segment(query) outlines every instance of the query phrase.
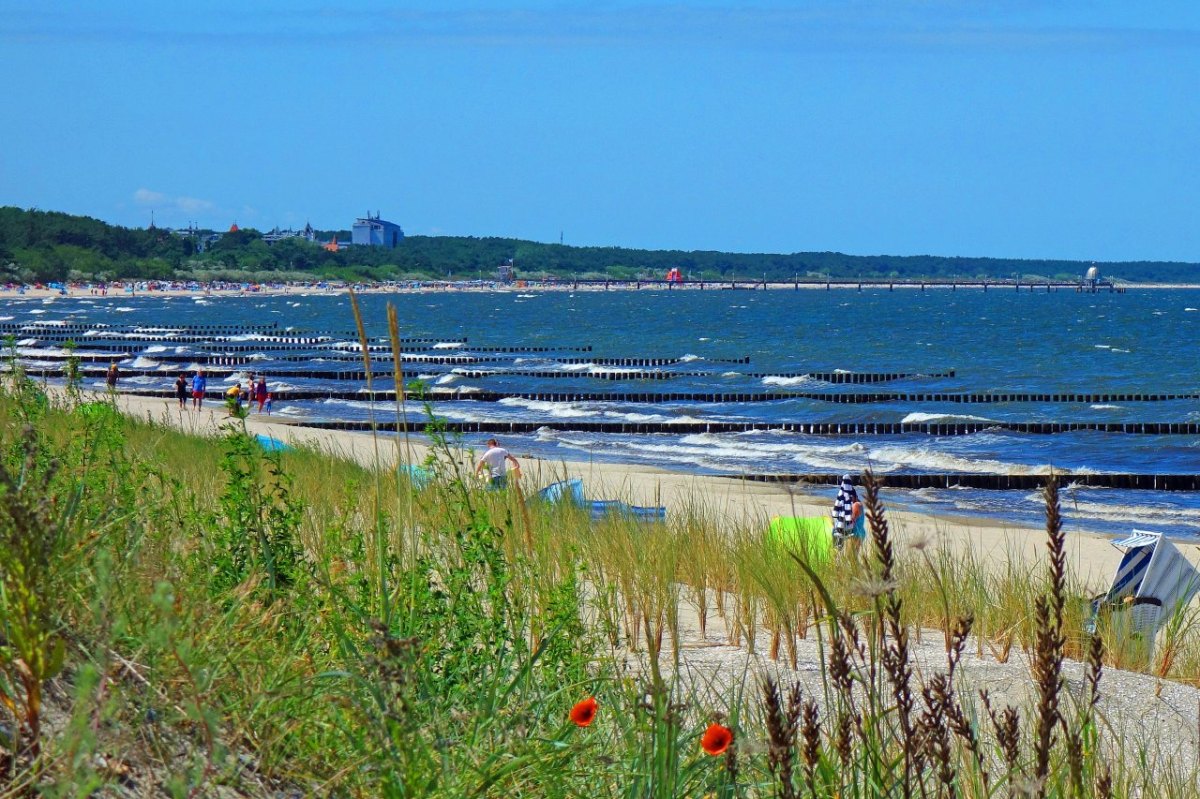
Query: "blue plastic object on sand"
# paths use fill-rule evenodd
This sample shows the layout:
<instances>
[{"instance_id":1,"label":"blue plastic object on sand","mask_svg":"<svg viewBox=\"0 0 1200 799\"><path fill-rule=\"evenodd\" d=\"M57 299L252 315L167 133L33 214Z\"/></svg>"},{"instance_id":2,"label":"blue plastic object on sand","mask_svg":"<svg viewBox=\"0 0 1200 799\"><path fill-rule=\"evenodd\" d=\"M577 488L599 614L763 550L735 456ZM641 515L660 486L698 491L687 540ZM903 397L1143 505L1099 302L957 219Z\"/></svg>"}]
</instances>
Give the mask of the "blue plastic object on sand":
<instances>
[{"instance_id":1,"label":"blue plastic object on sand","mask_svg":"<svg viewBox=\"0 0 1200 799\"><path fill-rule=\"evenodd\" d=\"M539 498L549 503L554 504L563 501L567 501L582 507L585 503L582 479L575 478L554 483L542 489L538 493Z\"/></svg>"},{"instance_id":2,"label":"blue plastic object on sand","mask_svg":"<svg viewBox=\"0 0 1200 799\"><path fill-rule=\"evenodd\" d=\"M269 452L278 451L291 451L293 447L280 441L269 435L265 434L256 434L255 438L257 442L264 450Z\"/></svg>"},{"instance_id":3,"label":"blue plastic object on sand","mask_svg":"<svg viewBox=\"0 0 1200 799\"><path fill-rule=\"evenodd\" d=\"M554 483L540 490L537 496L542 500L552 504L567 502L588 510L593 521L598 521L610 516L624 517L649 522L658 522L665 521L667 508L659 506L636 506L617 500L589 500L585 498L582 478L573 478Z\"/></svg>"},{"instance_id":4,"label":"blue plastic object on sand","mask_svg":"<svg viewBox=\"0 0 1200 799\"><path fill-rule=\"evenodd\" d=\"M413 464L401 464L398 468L399 472L407 475L411 485L418 490L424 489L432 480L433 476L429 469Z\"/></svg>"}]
</instances>

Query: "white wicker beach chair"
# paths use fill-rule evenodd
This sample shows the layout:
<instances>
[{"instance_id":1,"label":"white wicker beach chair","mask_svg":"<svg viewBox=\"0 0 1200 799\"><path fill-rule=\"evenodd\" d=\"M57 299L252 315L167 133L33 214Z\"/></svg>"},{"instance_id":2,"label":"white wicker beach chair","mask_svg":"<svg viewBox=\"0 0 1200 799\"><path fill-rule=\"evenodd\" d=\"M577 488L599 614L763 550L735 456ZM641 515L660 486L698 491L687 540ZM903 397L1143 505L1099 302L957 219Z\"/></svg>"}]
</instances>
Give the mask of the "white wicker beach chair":
<instances>
[{"instance_id":1,"label":"white wicker beach chair","mask_svg":"<svg viewBox=\"0 0 1200 799\"><path fill-rule=\"evenodd\" d=\"M1108 591L1093 600L1089 631L1094 631L1101 611L1111 612L1114 625L1144 646L1147 658L1153 657L1154 640L1161 626L1192 599L1200 588L1200 573L1162 533L1134 530L1130 536L1111 542L1124 553Z\"/></svg>"}]
</instances>

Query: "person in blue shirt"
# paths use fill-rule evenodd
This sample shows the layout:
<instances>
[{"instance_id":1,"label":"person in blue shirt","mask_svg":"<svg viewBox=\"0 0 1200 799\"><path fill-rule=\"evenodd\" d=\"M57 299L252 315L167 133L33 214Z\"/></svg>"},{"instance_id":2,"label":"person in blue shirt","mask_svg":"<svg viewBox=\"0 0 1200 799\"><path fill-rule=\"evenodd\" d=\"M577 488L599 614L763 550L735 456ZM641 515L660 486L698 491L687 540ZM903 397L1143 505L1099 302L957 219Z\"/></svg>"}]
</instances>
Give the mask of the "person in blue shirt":
<instances>
[{"instance_id":1,"label":"person in blue shirt","mask_svg":"<svg viewBox=\"0 0 1200 799\"><path fill-rule=\"evenodd\" d=\"M206 378L202 369L197 371L192 380L192 389L193 409L200 410L206 389Z\"/></svg>"}]
</instances>

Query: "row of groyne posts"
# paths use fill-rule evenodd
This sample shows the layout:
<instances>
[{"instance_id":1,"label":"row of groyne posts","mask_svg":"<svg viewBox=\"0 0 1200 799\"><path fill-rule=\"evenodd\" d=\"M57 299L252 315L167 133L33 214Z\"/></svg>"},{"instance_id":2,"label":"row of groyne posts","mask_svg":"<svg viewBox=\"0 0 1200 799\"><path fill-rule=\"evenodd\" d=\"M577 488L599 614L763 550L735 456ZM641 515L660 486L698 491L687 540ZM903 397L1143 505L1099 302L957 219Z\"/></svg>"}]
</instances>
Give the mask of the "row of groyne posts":
<instances>
[{"instance_id":1,"label":"row of groyne posts","mask_svg":"<svg viewBox=\"0 0 1200 799\"><path fill-rule=\"evenodd\" d=\"M868 436L923 435L942 437L972 435L983 432L999 431L1036 435L1046 435L1075 432L1087 432L1150 435L1200 435L1200 422L1158 422L990 422L986 423L868 422L664 422L520 421L438 421L439 429L458 434L525 434L548 431L635 435L660 434L692 435L761 432L782 432L814 436ZM303 422L306 427L357 432L422 432L426 423L415 421L314 420Z\"/></svg>"},{"instance_id":2,"label":"row of groyne posts","mask_svg":"<svg viewBox=\"0 0 1200 799\"><path fill-rule=\"evenodd\" d=\"M1078 431L1154 435L1199 435L1199 423L1147 423L959 422L955 423L853 422L773 423L699 422L454 422L440 423L449 433L530 433L548 429L637 435L650 434L730 433L777 430L809 435L913 435L952 436L999 430L1037 435ZM1200 399L1197 393L1131 394L1081 393L859 392L531 392L443 391L405 391L405 398L439 401L495 402L511 396L552 402L603 401L639 403L672 402L732 403L808 399L837 403L902 402L996 403L1001 402L1151 402ZM903 474L887 476L887 484L899 488L935 488L952 486L987 489L1034 489L1045 483L1045 474ZM1200 475L1166 474L1108 474L1062 474L1059 479L1083 486L1170 491L1200 491ZM370 401L396 401L397 393L314 389L273 391L278 400L337 398ZM304 421L301 426L352 431L423 432L424 422ZM767 482L835 484L839 475L805 474L744 474L739 478ZM953 371L935 375L843 373L829 374L833 382L870 382L918 377L950 377ZM295 336L290 342L286 333L273 341L245 342L238 346L272 349L281 344L304 347L313 334ZM249 359L237 355L204 356L157 354L153 357L194 361L227 359L230 366L245 364ZM366 373L294 369L293 376L361 379ZM213 335L247 332L245 327L230 326L206 330L188 328L188 332ZM141 352L145 348L115 340L116 352ZM127 369L122 373L167 376L161 369ZM148 396L172 396L172 391L151 389L128 392ZM613 361L655 365L666 359L608 359ZM430 344L436 340L408 339L406 345ZM212 374L233 374L241 370L215 369ZM58 333L65 336L80 331L59 328ZM61 369L45 369L41 374L61 374ZM12 332L31 333L28 324L17 331L9 327ZM518 348L495 348L499 351L529 351ZM481 377L505 372L480 372ZM639 372L627 377L641 380ZM178 330L167 327L168 336ZM273 376L285 376L273 369Z\"/></svg>"},{"instance_id":3,"label":"row of groyne posts","mask_svg":"<svg viewBox=\"0 0 1200 799\"><path fill-rule=\"evenodd\" d=\"M994 490L1036 490L1043 487L1051 475L1043 474L1025 474L933 473L927 474L891 474L878 478L886 487L907 489L970 488ZM1055 477L1063 484L1081 487L1182 492L1200 491L1200 475L1187 474L1089 473L1082 474L1056 473ZM758 482L805 485L839 485L842 476L833 474L746 474L727 477Z\"/></svg>"},{"instance_id":4,"label":"row of groyne posts","mask_svg":"<svg viewBox=\"0 0 1200 799\"><path fill-rule=\"evenodd\" d=\"M760 290L792 288L797 291L801 288L823 287L828 291L834 288L853 288L860 292L865 288L872 289L887 287L889 292L898 288L920 290L940 288L955 291L959 288L979 288L983 290L1011 288L1019 292L1023 287L1031 292L1043 290L1049 292L1067 289L1080 293L1096 293L1105 289L1110 292L1124 293L1125 288L1106 281L950 280L946 281L797 279L790 281L770 281L765 278L759 280L729 281L698 280L687 283L653 279L620 280L576 279L572 284L577 291L581 286L607 290L652 288L714 290Z\"/></svg>"}]
</instances>

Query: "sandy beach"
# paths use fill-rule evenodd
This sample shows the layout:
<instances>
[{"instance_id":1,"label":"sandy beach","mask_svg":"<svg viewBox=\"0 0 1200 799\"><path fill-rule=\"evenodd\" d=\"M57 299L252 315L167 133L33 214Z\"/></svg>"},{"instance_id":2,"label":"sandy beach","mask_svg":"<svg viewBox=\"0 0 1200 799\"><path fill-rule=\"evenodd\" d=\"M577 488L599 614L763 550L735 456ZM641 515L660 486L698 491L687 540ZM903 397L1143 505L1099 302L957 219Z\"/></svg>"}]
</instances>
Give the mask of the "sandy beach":
<instances>
[{"instance_id":1,"label":"sandy beach","mask_svg":"<svg viewBox=\"0 0 1200 799\"><path fill-rule=\"evenodd\" d=\"M763 529L773 516L818 516L828 514L836 492L827 486L798 490L786 486L710 475L695 475L644 466L583 461L553 461L536 459L515 450L523 469L522 487L527 495L559 479L582 477L589 498L617 498L639 505L666 505L669 514L685 507L703 507L732 529ZM1027 564L1040 563L1044 554L1045 530L998 523L890 510L892 528L902 542L925 541L971 551L989 562L1002 564L1014 557ZM314 448L369 467L380 463L390 469L399 461L420 463L429 451L426 445L415 440L408 444L410 455L404 453L404 440L381 437L377 443L367 434L306 428L285 417L250 414L246 425L251 432L267 434L286 444ZM224 405L210 399L200 411L180 411L174 399L118 395L118 405L124 412L200 435L217 435L229 417ZM1066 529L1073 573L1097 591L1104 589L1122 555L1105 537ZM469 466L471 450L477 455L483 451L485 436L476 436L481 440L464 442L468 449L457 454ZM1181 551L1194 562L1200 563L1200 546L1180 544ZM394 412L394 404L381 403L381 411ZM886 483L882 499L887 503Z\"/></svg>"}]
</instances>

